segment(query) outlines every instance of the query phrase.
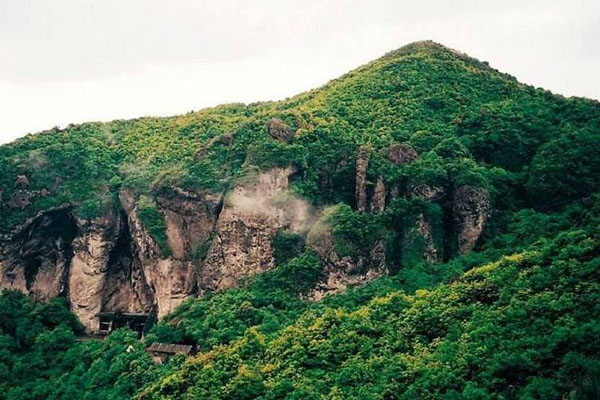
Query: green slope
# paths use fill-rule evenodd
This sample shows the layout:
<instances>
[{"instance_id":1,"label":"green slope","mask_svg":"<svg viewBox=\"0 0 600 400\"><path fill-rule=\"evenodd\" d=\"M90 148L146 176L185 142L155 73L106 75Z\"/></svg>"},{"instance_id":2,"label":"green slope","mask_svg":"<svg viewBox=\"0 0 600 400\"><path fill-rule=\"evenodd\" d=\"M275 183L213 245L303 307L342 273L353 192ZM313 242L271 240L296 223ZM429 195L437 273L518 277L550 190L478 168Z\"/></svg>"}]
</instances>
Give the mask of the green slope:
<instances>
[{"instance_id":1,"label":"green slope","mask_svg":"<svg viewBox=\"0 0 600 400\"><path fill-rule=\"evenodd\" d=\"M224 191L249 171L281 165L294 165L293 190L317 206L337 204L333 218L336 249L352 257L369 252L371 244L382 239L387 244L389 268L396 273L317 303L301 300L322 271L317 258L309 249L293 245L295 238L280 237L278 267L239 288L188 301L151 331L148 339L198 344L202 353L192 360L174 359L164 366L153 366L139 341L126 332L119 332L103 343L74 341L79 328L60 301L51 303L51 312L12 292L0 297L0 399L124 399L138 395L145 399L270 399L537 398L541 399L592 398L599 385L598 300L600 185L600 103L588 99L566 98L522 84L481 62L431 42L419 42L400 48L315 90L279 102L227 105L174 117L91 123L35 134L0 147L1 233L7 233L42 209L70 202L80 217L92 218L113 205L115 192L125 187L151 204L154 193L169 185L196 191ZM355 159L361 145L371 152L366 185L372 189L378 177L404 194L417 183L442 187L447 194L466 183L490 190L493 214L473 253L459 257L455 243L448 243L448 202L427 203L399 197L380 215L354 212ZM434 223L434 237L444 262L435 266L400 248L406 230L422 212ZM387 158L387 149L398 142L413 148L420 156L413 164L396 165ZM274 117L283 133L295 133L290 141L275 140L268 131ZM10 207L7 202L25 192L35 192L25 207ZM161 223L149 212L148 222L160 233ZM28 185L19 184L19 175L27 176Z\"/></svg>"},{"instance_id":2,"label":"green slope","mask_svg":"<svg viewBox=\"0 0 600 400\"><path fill-rule=\"evenodd\" d=\"M477 399L500 398L560 399L567 395L583 397L598 384L600 340L599 309L600 243L597 229L569 231L548 242L530 247L524 252L504 257L497 262L469 270L456 282L429 290L417 290L413 296L397 290L375 297L353 311L333 306L320 312L309 310L274 337L257 328L248 328L239 339L226 346L217 346L184 363L181 368L144 390L140 399L406 399Z\"/></svg>"},{"instance_id":3,"label":"green slope","mask_svg":"<svg viewBox=\"0 0 600 400\"><path fill-rule=\"evenodd\" d=\"M293 164L299 168L297 187L300 193L316 203L352 202L352 161L359 145L369 143L376 151L398 142L410 143L427 161L437 163L435 170L419 164L405 173L425 180L442 179L447 158L461 158L460 175L478 181L499 175L494 166L515 174L528 167L541 145L564 135L576 133L575 149L582 135L597 133L600 122L600 107L597 102L583 99L567 99L527 86L476 61L432 42L420 42L406 46L337 79L320 88L280 102L245 105L227 105L169 118L142 118L134 120L83 124L31 135L0 147L0 187L5 203L19 187L15 185L16 175L27 175L31 190L47 190L50 195L34 197L25 209L1 207L2 231L7 232L40 210L67 202L81 204L80 213L87 218L101 213L103 204L110 200L111 187L123 185L143 194L164 186L175 185L194 190L221 190L253 164L263 168L278 164ZM296 134L291 143L282 144L268 135L268 121L274 117L282 118ZM382 158L373 162L369 175L383 174L387 183L397 179L398 173ZM526 188L543 197L549 189L531 182ZM534 162L532 174L545 173L544 166ZM227 146L221 136L232 134L232 144ZM505 183L515 176L501 175ZM581 192L591 191L588 184ZM557 198L557 207L564 203ZM592 135L592 146L597 135Z\"/></svg>"}]
</instances>

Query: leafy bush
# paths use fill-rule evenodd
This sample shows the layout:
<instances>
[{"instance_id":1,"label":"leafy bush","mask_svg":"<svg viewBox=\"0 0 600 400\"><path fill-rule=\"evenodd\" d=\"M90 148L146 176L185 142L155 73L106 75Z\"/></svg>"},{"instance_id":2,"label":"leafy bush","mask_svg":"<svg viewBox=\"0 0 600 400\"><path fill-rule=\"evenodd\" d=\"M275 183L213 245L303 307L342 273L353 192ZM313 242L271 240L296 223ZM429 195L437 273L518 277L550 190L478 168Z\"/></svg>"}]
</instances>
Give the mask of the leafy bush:
<instances>
[{"instance_id":1,"label":"leafy bush","mask_svg":"<svg viewBox=\"0 0 600 400\"><path fill-rule=\"evenodd\" d=\"M138 204L137 214L144 227L159 246L163 257L167 257L171 254L171 250L167 241L166 225L163 217L156 208L155 203L149 198L144 196L139 199Z\"/></svg>"}]
</instances>

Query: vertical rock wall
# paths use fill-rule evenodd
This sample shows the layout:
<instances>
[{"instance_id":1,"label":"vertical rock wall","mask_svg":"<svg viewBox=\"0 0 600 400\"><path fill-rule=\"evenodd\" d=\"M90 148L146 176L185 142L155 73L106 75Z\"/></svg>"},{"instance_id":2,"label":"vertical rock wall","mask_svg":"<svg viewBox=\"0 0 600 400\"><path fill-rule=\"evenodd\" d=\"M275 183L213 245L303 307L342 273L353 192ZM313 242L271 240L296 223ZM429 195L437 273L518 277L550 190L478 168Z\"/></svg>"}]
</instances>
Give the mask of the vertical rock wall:
<instances>
[{"instance_id":1,"label":"vertical rock wall","mask_svg":"<svg viewBox=\"0 0 600 400\"><path fill-rule=\"evenodd\" d=\"M356 163L355 200L356 198L356 209L361 212L366 211L367 201L366 182L366 178L367 170L369 162L369 151L367 147L364 146L359 148Z\"/></svg>"},{"instance_id":2,"label":"vertical rock wall","mask_svg":"<svg viewBox=\"0 0 600 400\"><path fill-rule=\"evenodd\" d=\"M292 168L276 168L259 174L253 181L235 188L226 200L215 230L215 235L199 276L199 290L201 294L207 290L218 290L234 286L247 277L273 268L276 264L273 257L272 240L277 231L285 227L300 227L308 215L307 204L285 193L288 186L288 179L292 172Z\"/></svg>"},{"instance_id":3,"label":"vertical rock wall","mask_svg":"<svg viewBox=\"0 0 600 400\"><path fill-rule=\"evenodd\" d=\"M466 254L472 250L480 237L486 224L490 209L489 191L485 188L468 185L464 185L456 189L453 201L453 212L458 234L458 245L460 254Z\"/></svg>"}]
</instances>

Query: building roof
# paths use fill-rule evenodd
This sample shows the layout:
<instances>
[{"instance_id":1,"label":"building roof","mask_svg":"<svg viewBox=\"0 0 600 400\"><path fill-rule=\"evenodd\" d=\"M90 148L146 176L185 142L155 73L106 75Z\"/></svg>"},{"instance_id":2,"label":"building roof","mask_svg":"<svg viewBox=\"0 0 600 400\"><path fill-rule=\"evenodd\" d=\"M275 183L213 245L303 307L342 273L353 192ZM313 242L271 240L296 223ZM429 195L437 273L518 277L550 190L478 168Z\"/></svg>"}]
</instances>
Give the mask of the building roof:
<instances>
[{"instance_id":1,"label":"building roof","mask_svg":"<svg viewBox=\"0 0 600 400\"><path fill-rule=\"evenodd\" d=\"M186 345L167 343L161 343L155 342L145 349L149 352L156 352L174 354L183 354L187 356L191 353L193 347L190 345Z\"/></svg>"}]
</instances>

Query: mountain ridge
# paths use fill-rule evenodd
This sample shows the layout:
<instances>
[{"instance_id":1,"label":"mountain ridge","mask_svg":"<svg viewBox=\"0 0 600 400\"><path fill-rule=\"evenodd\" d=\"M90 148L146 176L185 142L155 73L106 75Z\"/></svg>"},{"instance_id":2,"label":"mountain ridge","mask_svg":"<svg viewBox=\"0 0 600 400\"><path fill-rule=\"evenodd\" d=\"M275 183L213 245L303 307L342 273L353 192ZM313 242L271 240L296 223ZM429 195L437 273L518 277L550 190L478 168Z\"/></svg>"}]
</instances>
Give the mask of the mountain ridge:
<instances>
[{"instance_id":1,"label":"mountain ridge","mask_svg":"<svg viewBox=\"0 0 600 400\"><path fill-rule=\"evenodd\" d=\"M427 40L406 45L315 89L281 101L224 105L177 116L82 124L28 137L0 147L0 288L6 288L0 302L14 311L0 325L9 349L5 369L7 398L25 398L28 388L46 398L66 398L91 393L98 398L172 398L193 397L249 399L312 398L558 398L579 395L587 379L595 380L598 352L592 335L598 327L598 230L600 169L600 103L583 99L569 99L525 85L477 60ZM119 329L101 343L76 343L74 335L106 330L108 316L148 316L145 342ZM190 360L175 356L163 366L153 366L143 347L151 342L197 345L201 354ZM34 362L46 345L58 366ZM30 326L31 338L14 326ZM32 365L30 372L20 371L20 365Z\"/></svg>"}]
</instances>

